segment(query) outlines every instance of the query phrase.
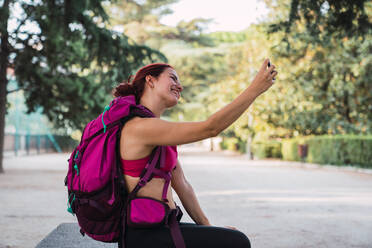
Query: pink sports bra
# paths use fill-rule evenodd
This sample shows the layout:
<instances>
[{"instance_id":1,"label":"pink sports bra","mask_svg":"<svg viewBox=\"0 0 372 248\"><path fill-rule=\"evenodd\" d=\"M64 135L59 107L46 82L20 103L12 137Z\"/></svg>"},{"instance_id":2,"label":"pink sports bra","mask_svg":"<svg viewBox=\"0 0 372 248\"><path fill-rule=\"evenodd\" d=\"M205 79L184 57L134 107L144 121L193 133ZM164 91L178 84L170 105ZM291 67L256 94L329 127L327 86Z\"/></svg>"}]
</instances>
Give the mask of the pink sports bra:
<instances>
[{"instance_id":1,"label":"pink sports bra","mask_svg":"<svg viewBox=\"0 0 372 248\"><path fill-rule=\"evenodd\" d=\"M125 160L121 158L123 173L127 175L135 177L139 177L141 175L142 171L145 167L150 158L151 154L143 158L135 160ZM165 166L162 168L160 168L162 171L169 172L175 168L176 166L178 153L177 150L177 146L166 146L166 153ZM156 178L161 178L160 176L156 175L153 176Z\"/></svg>"}]
</instances>

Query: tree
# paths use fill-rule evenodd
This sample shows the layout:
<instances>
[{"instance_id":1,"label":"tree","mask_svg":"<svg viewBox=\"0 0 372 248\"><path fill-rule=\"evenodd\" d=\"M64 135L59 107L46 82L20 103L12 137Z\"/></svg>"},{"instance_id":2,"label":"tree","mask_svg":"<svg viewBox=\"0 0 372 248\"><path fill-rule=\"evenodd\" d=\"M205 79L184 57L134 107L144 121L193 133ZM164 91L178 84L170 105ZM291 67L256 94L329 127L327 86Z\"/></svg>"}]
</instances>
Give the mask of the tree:
<instances>
[{"instance_id":1,"label":"tree","mask_svg":"<svg viewBox=\"0 0 372 248\"><path fill-rule=\"evenodd\" d=\"M372 7L370 1L366 0L290 0L290 9L287 18L278 20L274 23L270 24L269 33L284 31L286 35L283 40L289 45L288 36L293 28L298 24L303 23L306 27L301 34L305 33L313 37L313 42L321 43L328 42L331 37L341 39L345 37L350 38L356 36L366 37L364 36L369 33L372 28L372 23L369 16ZM271 1L265 0L266 4L271 8L279 8L288 2L280 0L274 3Z\"/></svg>"},{"instance_id":2,"label":"tree","mask_svg":"<svg viewBox=\"0 0 372 248\"><path fill-rule=\"evenodd\" d=\"M44 113L58 128L81 128L102 110L110 95L113 86L124 79L145 63L153 62L157 60L167 61L166 57L161 53L143 45L139 45L129 38L121 34L107 29L108 17L103 7L103 1L98 0L60 1L53 0L31 1L3 0L0 12L0 33L1 37L0 68L0 151L3 150L6 104L7 88L8 79L6 73L7 68L13 68L20 89L24 90L29 113L41 106ZM2 172L2 152L0 158L0 172ZM16 27L11 27L8 23L16 23Z\"/></svg>"},{"instance_id":3,"label":"tree","mask_svg":"<svg viewBox=\"0 0 372 248\"><path fill-rule=\"evenodd\" d=\"M127 35L133 38L136 42L140 44L156 46L158 49L169 40L181 40L186 42L195 46L212 46L214 45L211 38L203 34L203 32L207 25L212 21L211 19L197 18L187 21L181 21L174 27L167 26L159 22L162 17L173 12L168 7L168 5L179 1L177 0L147 0L139 2L134 0L129 0L125 2L114 2L106 7L108 15L110 16L111 27L115 29L121 30Z\"/></svg>"},{"instance_id":4,"label":"tree","mask_svg":"<svg viewBox=\"0 0 372 248\"><path fill-rule=\"evenodd\" d=\"M273 113L270 123L293 129L304 135L312 134L349 133L363 134L372 132L372 97L368 92L372 91L371 79L372 57L371 26L370 17L372 9L371 3L366 1L306 1L296 0L288 1L284 0L275 5L270 2L266 1L276 15L267 28L269 35L277 34L282 37L281 41L275 44L273 48L274 55L284 61L286 70L291 70L285 77L280 79L290 88L295 88L291 98L293 102L285 107L279 105ZM291 117L283 119L281 113L289 113ZM302 102L307 104L300 106L296 105L296 102Z\"/></svg>"},{"instance_id":5,"label":"tree","mask_svg":"<svg viewBox=\"0 0 372 248\"><path fill-rule=\"evenodd\" d=\"M215 52L210 52L204 51L198 54L198 53L194 47L192 55L170 57L170 61L176 69L184 89L183 88L182 97L180 101L180 105L178 105L168 111L173 118L180 121L199 121L215 112L215 109L210 109L209 98L212 93L211 90L214 84L215 84L220 80L228 75L228 69L225 63L225 57L224 50L220 50Z\"/></svg>"}]
</instances>

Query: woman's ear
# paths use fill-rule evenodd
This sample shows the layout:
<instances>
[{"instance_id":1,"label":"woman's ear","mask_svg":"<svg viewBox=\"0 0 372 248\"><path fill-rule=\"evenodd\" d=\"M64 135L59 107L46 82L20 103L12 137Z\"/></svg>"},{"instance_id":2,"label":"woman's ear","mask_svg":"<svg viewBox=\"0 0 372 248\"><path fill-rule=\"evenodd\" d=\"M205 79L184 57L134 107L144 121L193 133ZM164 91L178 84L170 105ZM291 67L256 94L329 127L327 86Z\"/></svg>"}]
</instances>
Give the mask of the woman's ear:
<instances>
[{"instance_id":1,"label":"woman's ear","mask_svg":"<svg viewBox=\"0 0 372 248\"><path fill-rule=\"evenodd\" d=\"M151 75L146 75L145 79L147 84L148 84L150 88L154 88L154 85L153 80Z\"/></svg>"}]
</instances>

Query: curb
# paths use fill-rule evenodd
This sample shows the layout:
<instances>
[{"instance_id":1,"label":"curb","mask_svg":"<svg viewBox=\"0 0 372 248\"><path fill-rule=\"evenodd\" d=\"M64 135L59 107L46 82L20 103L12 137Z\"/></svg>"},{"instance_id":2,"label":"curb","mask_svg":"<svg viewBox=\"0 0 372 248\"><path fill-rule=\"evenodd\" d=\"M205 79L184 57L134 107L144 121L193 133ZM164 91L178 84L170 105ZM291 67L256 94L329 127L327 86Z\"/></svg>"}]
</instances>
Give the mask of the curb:
<instances>
[{"instance_id":1,"label":"curb","mask_svg":"<svg viewBox=\"0 0 372 248\"><path fill-rule=\"evenodd\" d=\"M271 160L259 159L255 160L255 159L252 161L261 161L274 162L274 161L278 163L277 165L291 165L312 169L326 169L336 171L340 171L355 172L368 174L372 175L372 169L362 168L349 165L342 165L322 164L310 163L294 161L278 160Z\"/></svg>"}]
</instances>

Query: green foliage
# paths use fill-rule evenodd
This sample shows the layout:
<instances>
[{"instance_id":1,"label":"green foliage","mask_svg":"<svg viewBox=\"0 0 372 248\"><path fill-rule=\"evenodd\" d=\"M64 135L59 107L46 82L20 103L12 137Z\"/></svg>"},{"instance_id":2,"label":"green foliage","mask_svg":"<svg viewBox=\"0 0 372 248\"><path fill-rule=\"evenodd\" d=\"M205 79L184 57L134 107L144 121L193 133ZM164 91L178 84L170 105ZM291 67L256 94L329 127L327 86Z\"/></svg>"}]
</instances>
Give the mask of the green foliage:
<instances>
[{"instance_id":1,"label":"green foliage","mask_svg":"<svg viewBox=\"0 0 372 248\"><path fill-rule=\"evenodd\" d=\"M178 0L147 0L143 1L129 0L123 1L117 1L109 2L104 6L106 11L110 17L110 21L111 25L118 25L129 24L135 22L141 22L145 20L148 16L160 17L169 14L173 13L171 9L168 8L168 5L178 2Z\"/></svg>"},{"instance_id":2,"label":"green foliage","mask_svg":"<svg viewBox=\"0 0 372 248\"><path fill-rule=\"evenodd\" d=\"M245 154L247 152L247 148L246 150L247 146L246 141L239 138L238 141L237 146L238 150L241 154Z\"/></svg>"},{"instance_id":3,"label":"green foliage","mask_svg":"<svg viewBox=\"0 0 372 248\"><path fill-rule=\"evenodd\" d=\"M177 0L148 0L139 2L132 0L128 1L119 1L106 5L105 7L110 17L110 22L111 28L122 29L125 34L140 44L147 45L159 49L170 40L182 40L195 47L212 46L214 45L211 38L204 34L203 32L208 24L212 21L211 19L195 18L189 21L180 21L174 28L160 23L160 18L165 15L173 12L167 7L173 3L177 2Z\"/></svg>"},{"instance_id":4,"label":"green foliage","mask_svg":"<svg viewBox=\"0 0 372 248\"><path fill-rule=\"evenodd\" d=\"M203 35L203 31L208 24L213 20L209 19L199 18L195 18L189 21L181 21L176 25L177 31L175 38L178 39L183 40L192 44L196 47L210 46L214 46L213 40L207 35Z\"/></svg>"},{"instance_id":5,"label":"green foliage","mask_svg":"<svg viewBox=\"0 0 372 248\"><path fill-rule=\"evenodd\" d=\"M239 149L239 139L235 137L227 137L223 139L223 140L220 144L220 146L222 149L234 151L238 151Z\"/></svg>"},{"instance_id":6,"label":"green foliage","mask_svg":"<svg viewBox=\"0 0 372 248\"><path fill-rule=\"evenodd\" d=\"M367 82L372 80L371 70L372 66L372 45L371 40L366 40L362 41L356 37L349 40L337 41L335 40L326 47L315 47L313 50L309 49L304 58L297 60L296 65L292 67L293 72L287 76L286 73L282 79L288 87L294 87L292 101L288 106L278 106L275 111L279 113L289 113L288 122L284 123L281 115L274 116L272 121L286 128L295 129L301 134L305 135L312 134L325 134L330 133L334 134L357 133L371 133L372 129L371 121L372 113L372 96L367 92L371 92L372 85Z\"/></svg>"},{"instance_id":7,"label":"green foliage","mask_svg":"<svg viewBox=\"0 0 372 248\"><path fill-rule=\"evenodd\" d=\"M341 39L345 37L365 36L372 28L372 23L370 18L371 2L367 0L291 0L289 12L287 18L280 20L276 23L270 24L269 29L269 33L281 31L287 33L283 41L286 41L289 49L291 44L288 40L288 36L292 35L293 28L297 25L304 23L305 28L302 33L298 33L297 36L306 35L313 37L313 42L323 44L329 42L330 38L334 38ZM278 1L279 5L283 5L289 1ZM265 2L270 6L274 5L267 0Z\"/></svg>"},{"instance_id":8,"label":"green foliage","mask_svg":"<svg viewBox=\"0 0 372 248\"><path fill-rule=\"evenodd\" d=\"M282 140L282 151L281 149L282 156L284 160L295 161L300 161L301 159L299 155L298 154L298 146L299 142L298 139L286 139Z\"/></svg>"},{"instance_id":9,"label":"green foliage","mask_svg":"<svg viewBox=\"0 0 372 248\"><path fill-rule=\"evenodd\" d=\"M281 158L282 156L282 144L280 141L272 140L268 140L270 141L265 141L257 142L252 144L252 151L255 156L259 158Z\"/></svg>"},{"instance_id":10,"label":"green foliage","mask_svg":"<svg viewBox=\"0 0 372 248\"><path fill-rule=\"evenodd\" d=\"M146 46L135 44L122 34L106 29L108 17L102 6L103 1L95 0L73 1L55 1L45 0L37 3L28 1L10 1L10 9L20 8L23 12L22 17L19 21L19 28L13 31L8 40L10 48L9 65L15 69L16 80L24 91L29 112L33 112L41 106L44 114L58 127L63 128L67 127L80 128L102 111L104 107L111 99L110 93L114 85L126 78L141 66L150 62L161 61L168 61L163 54ZM24 29L25 23L31 23L36 29Z\"/></svg>"},{"instance_id":11,"label":"green foliage","mask_svg":"<svg viewBox=\"0 0 372 248\"><path fill-rule=\"evenodd\" d=\"M232 32L220 31L218 32L214 32L207 35L212 38L217 43L237 43L246 41L249 37L249 36L248 32Z\"/></svg>"},{"instance_id":12,"label":"green foliage","mask_svg":"<svg viewBox=\"0 0 372 248\"><path fill-rule=\"evenodd\" d=\"M211 52L203 52L192 55L174 57L170 57L170 62L176 69L184 89L181 94L182 96L178 105L167 112L176 120L182 121L186 120L191 121L199 121L215 112L215 110L210 103L212 95L214 97L213 85L226 75L228 69L224 63L224 56L221 51L217 53Z\"/></svg>"},{"instance_id":13,"label":"green foliage","mask_svg":"<svg viewBox=\"0 0 372 248\"><path fill-rule=\"evenodd\" d=\"M354 164L359 165L365 167L372 167L372 153L371 155L372 147L372 136L362 136L347 135L343 136L329 136L315 137L308 140L307 143L309 146L309 152L308 156L307 161L317 163L324 163L340 165L347 164Z\"/></svg>"},{"instance_id":14,"label":"green foliage","mask_svg":"<svg viewBox=\"0 0 372 248\"><path fill-rule=\"evenodd\" d=\"M220 148L224 150L236 151L242 154L246 153L246 142L240 139L239 137L235 136L223 136L223 138L221 142L219 144Z\"/></svg>"},{"instance_id":15,"label":"green foliage","mask_svg":"<svg viewBox=\"0 0 372 248\"><path fill-rule=\"evenodd\" d=\"M346 134L347 133L364 134L372 132L372 101L371 97L372 85L368 82L372 81L372 54L370 33L340 39L330 33L327 42L319 43L313 33L307 31L305 20L298 20L287 39L291 46L289 52L283 39L285 32L279 32L266 35L267 25L287 17L291 5L285 5L287 1L278 1L278 5L272 10L277 16L270 22L257 25L252 25L243 32L219 32L208 34L219 47L196 49L186 43L173 46L164 46L164 53L169 54L172 62L178 60L176 68L185 87L183 99L175 112L182 112L173 116L178 120L201 120L233 101L239 94L249 86L264 58L269 57L277 67L279 74L273 87L256 99L249 111L254 120L249 122L248 113L243 115L220 135L235 138L228 142L235 142L236 146L243 147L239 142L245 143L250 135L257 140L269 140L274 138L293 137L300 135ZM211 54L219 54L215 51L226 44L230 45L218 57ZM218 58L222 58L212 66L206 64ZM216 68L214 72L203 68ZM212 59L203 59L208 56ZM229 145L229 150L234 146Z\"/></svg>"},{"instance_id":16,"label":"green foliage","mask_svg":"<svg viewBox=\"0 0 372 248\"><path fill-rule=\"evenodd\" d=\"M317 34L308 30L309 26L305 19L301 18L296 21L296 25L291 27L289 35L283 31L271 35L273 57L279 58L274 61L279 71L278 81L279 85L272 88L265 98L278 103L269 108L261 108L267 117L266 121L272 125L293 131L288 135L333 134L344 134L348 133L363 134L372 133L372 98L371 94L372 86L369 82L372 80L371 70L372 66L372 32L355 33L354 36L348 37L348 31L341 25L335 29L314 22L312 28L317 29L331 28L321 34L325 36L319 40ZM289 1L279 1L279 5L274 8L275 13L279 13L276 22L282 25L283 13L287 13L288 9L285 3ZM299 1L298 11L305 15L313 11L309 6L315 3L315 1ZM337 10L333 7L336 3L332 2L326 16L338 15ZM348 12L346 6L353 5L350 1L342 1L341 5L345 5L343 11ZM350 11L371 13L371 8L367 9L354 9ZM353 26L358 23L353 19ZM287 43L291 44L287 51Z\"/></svg>"},{"instance_id":17,"label":"green foliage","mask_svg":"<svg viewBox=\"0 0 372 248\"><path fill-rule=\"evenodd\" d=\"M282 152L284 160L301 161L301 159L298 154L298 144L304 144L308 145L308 153L305 159L306 162L323 164L346 165L353 165L372 168L372 136L370 135L365 136L353 135L324 135L320 136L305 137L283 140L282 143Z\"/></svg>"}]
</instances>

